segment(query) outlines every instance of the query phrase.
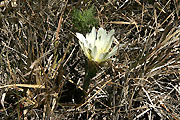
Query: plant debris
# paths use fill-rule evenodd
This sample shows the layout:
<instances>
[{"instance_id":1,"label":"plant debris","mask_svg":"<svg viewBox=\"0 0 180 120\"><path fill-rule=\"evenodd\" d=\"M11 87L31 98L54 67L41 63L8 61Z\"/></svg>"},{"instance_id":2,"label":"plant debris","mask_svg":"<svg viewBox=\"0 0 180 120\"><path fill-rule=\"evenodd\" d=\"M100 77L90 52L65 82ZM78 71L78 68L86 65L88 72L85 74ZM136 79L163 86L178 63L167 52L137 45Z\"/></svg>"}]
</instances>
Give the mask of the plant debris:
<instances>
[{"instance_id":1,"label":"plant debris","mask_svg":"<svg viewBox=\"0 0 180 120\"><path fill-rule=\"evenodd\" d=\"M89 0L78 1L74 0L65 1L59 0L53 0L49 1L45 0L13 0L9 1L5 0L1 0L0 3L0 96L0 119L26 119L53 119L76 119L85 120L89 119L98 120L133 120L180 120L180 16L179 11L180 2L177 0L147 0L146 2L141 0ZM84 30L84 34L94 26L102 27L108 30L114 29L116 41L119 45L118 51L112 60L107 61L100 69L94 78L92 78L85 100L83 94L84 91L82 87L85 75L86 58L78 43L75 33ZM80 102L84 99L83 103Z\"/></svg>"}]
</instances>

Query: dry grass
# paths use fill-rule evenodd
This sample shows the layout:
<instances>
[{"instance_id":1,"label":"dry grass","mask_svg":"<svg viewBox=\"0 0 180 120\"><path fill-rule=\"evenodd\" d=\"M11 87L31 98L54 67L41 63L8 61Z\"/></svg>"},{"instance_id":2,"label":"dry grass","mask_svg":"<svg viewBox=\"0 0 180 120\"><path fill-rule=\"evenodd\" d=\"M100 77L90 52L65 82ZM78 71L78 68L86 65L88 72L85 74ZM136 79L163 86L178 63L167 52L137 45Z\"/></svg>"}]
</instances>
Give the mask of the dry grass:
<instances>
[{"instance_id":1,"label":"dry grass","mask_svg":"<svg viewBox=\"0 0 180 120\"><path fill-rule=\"evenodd\" d=\"M84 2L52 0L51 1L41 0L37 0L33 1L29 0L17 0L17 7L12 7L10 3L5 5L0 4L0 92L1 96L0 113L0 118L5 120L14 119L49 119L53 120L57 119L104 120L180 120L180 26L179 28L180 21L179 10L180 2L177 0L164 0L157 2L150 0L143 2L139 0L122 0L124 1L115 0L111 2L106 0L102 1L96 0L88 1L84 0ZM81 50L77 39L74 35L75 31L73 27L71 11L73 6L78 9L86 9L94 4L96 11L96 16L99 21L99 25L108 30L115 29L115 35L120 45L118 52L113 61L108 61L107 65L101 68L97 75L92 79L85 102L81 103L83 96L82 86L85 73L85 57Z\"/></svg>"}]
</instances>

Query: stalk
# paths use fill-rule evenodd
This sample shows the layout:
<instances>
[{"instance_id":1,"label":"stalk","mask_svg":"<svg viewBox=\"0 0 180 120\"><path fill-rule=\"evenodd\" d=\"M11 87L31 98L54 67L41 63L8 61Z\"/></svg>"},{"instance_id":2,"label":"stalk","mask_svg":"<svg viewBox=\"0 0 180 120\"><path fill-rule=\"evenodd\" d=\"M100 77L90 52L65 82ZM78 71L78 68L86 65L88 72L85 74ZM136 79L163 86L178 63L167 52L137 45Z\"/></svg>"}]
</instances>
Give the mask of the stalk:
<instances>
[{"instance_id":1,"label":"stalk","mask_svg":"<svg viewBox=\"0 0 180 120\"><path fill-rule=\"evenodd\" d=\"M86 62L87 64L85 70L86 68L85 73L85 77L83 87L84 92L86 93L89 87L91 80L95 75L96 77L97 69L97 65L92 61L87 60Z\"/></svg>"}]
</instances>

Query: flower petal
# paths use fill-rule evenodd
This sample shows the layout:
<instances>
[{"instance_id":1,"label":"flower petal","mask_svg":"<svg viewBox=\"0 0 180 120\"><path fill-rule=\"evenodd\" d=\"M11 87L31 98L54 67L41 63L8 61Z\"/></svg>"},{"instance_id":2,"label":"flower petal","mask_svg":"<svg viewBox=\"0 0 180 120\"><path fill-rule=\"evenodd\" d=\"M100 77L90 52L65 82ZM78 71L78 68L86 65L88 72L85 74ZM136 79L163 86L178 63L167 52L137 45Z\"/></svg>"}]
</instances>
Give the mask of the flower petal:
<instances>
[{"instance_id":1,"label":"flower petal","mask_svg":"<svg viewBox=\"0 0 180 120\"><path fill-rule=\"evenodd\" d=\"M106 34L106 30L102 29L104 28L99 28L97 36L97 40L101 41L102 40L101 37Z\"/></svg>"},{"instance_id":2,"label":"flower petal","mask_svg":"<svg viewBox=\"0 0 180 120\"><path fill-rule=\"evenodd\" d=\"M108 56L108 52L104 53L101 53L97 56L95 56L97 57L93 60L99 63L104 62L106 59L107 54Z\"/></svg>"},{"instance_id":3,"label":"flower petal","mask_svg":"<svg viewBox=\"0 0 180 120\"><path fill-rule=\"evenodd\" d=\"M89 51L91 51L86 47L84 45L80 40L79 43L86 57L88 57L90 60L91 56Z\"/></svg>"},{"instance_id":4,"label":"flower petal","mask_svg":"<svg viewBox=\"0 0 180 120\"><path fill-rule=\"evenodd\" d=\"M95 45L92 49L91 56L94 57L97 55L97 47Z\"/></svg>"},{"instance_id":5,"label":"flower petal","mask_svg":"<svg viewBox=\"0 0 180 120\"><path fill-rule=\"evenodd\" d=\"M83 43L86 48L87 46L87 41L85 37L81 34L80 33L76 33L77 38Z\"/></svg>"},{"instance_id":6,"label":"flower petal","mask_svg":"<svg viewBox=\"0 0 180 120\"><path fill-rule=\"evenodd\" d=\"M119 46L114 46L112 50L110 51L112 52L109 52L105 59L107 59L116 54L118 47Z\"/></svg>"},{"instance_id":7,"label":"flower petal","mask_svg":"<svg viewBox=\"0 0 180 120\"><path fill-rule=\"evenodd\" d=\"M91 55L90 54L91 50L86 48L85 47L84 53L87 58L88 56L88 59L92 59Z\"/></svg>"},{"instance_id":8,"label":"flower petal","mask_svg":"<svg viewBox=\"0 0 180 120\"><path fill-rule=\"evenodd\" d=\"M111 49L112 42L116 39L113 37L114 31L115 30L111 30L108 34L106 39L107 41L106 40L107 45L106 48L106 52L109 51L110 47Z\"/></svg>"},{"instance_id":9,"label":"flower petal","mask_svg":"<svg viewBox=\"0 0 180 120\"><path fill-rule=\"evenodd\" d=\"M105 42L103 41L102 37L106 35L106 31L102 28L99 28L97 35L97 36L95 43L96 47L97 45L97 50L98 52L102 52L104 47Z\"/></svg>"},{"instance_id":10,"label":"flower petal","mask_svg":"<svg viewBox=\"0 0 180 120\"><path fill-rule=\"evenodd\" d=\"M91 33L87 34L86 33L86 38L89 44L90 43L93 47L95 45L96 35L96 31L95 27L93 27Z\"/></svg>"}]
</instances>

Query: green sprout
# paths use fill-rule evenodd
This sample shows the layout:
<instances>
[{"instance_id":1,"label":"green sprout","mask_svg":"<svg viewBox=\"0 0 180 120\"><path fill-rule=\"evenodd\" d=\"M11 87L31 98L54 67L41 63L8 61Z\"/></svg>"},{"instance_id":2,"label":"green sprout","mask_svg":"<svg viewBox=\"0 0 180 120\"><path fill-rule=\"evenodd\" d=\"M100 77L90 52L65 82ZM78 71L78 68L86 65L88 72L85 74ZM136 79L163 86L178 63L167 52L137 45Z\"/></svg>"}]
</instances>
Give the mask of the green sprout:
<instances>
[{"instance_id":1,"label":"green sprout","mask_svg":"<svg viewBox=\"0 0 180 120\"><path fill-rule=\"evenodd\" d=\"M92 7L86 10L82 11L74 8L72 12L72 20L74 28L77 32L85 33L90 31L89 30L94 26L97 26L98 25L98 21L95 17L95 13L94 6L92 6Z\"/></svg>"}]
</instances>

